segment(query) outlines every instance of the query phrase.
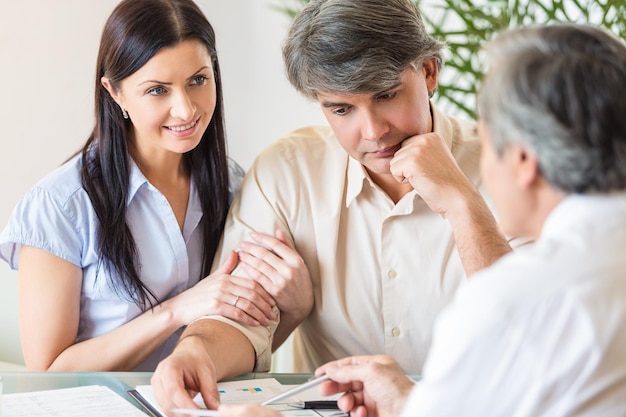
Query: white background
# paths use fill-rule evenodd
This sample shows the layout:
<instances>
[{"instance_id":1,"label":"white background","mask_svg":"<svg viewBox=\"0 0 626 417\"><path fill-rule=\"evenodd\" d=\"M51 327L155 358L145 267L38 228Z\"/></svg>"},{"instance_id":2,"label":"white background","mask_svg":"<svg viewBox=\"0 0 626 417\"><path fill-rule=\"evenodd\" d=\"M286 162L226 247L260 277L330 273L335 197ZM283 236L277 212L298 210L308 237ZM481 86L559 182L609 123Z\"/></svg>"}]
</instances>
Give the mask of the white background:
<instances>
[{"instance_id":1,"label":"white background","mask_svg":"<svg viewBox=\"0 0 626 417\"><path fill-rule=\"evenodd\" d=\"M93 126L93 97L96 57L102 26L118 0L51 0L0 0L0 180L2 195L0 202L0 228L4 227L16 202L34 183L63 162L84 143ZM289 18L273 9L282 0L197 0L215 29L223 81L227 131L230 155L247 169L257 153L276 138L297 127L308 124L326 124L316 103L309 102L294 91L285 78L281 58L280 45L289 24ZM17 273L0 261L0 362L23 362L19 345L17 303Z\"/></svg>"}]
</instances>

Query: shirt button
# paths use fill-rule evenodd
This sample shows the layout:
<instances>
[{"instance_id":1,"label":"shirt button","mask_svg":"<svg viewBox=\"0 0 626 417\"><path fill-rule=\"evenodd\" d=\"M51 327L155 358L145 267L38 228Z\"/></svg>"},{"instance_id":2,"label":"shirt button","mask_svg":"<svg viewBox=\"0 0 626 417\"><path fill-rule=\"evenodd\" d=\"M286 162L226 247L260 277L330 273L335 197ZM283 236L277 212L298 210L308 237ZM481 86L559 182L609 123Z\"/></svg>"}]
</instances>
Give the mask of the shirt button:
<instances>
[{"instance_id":1,"label":"shirt button","mask_svg":"<svg viewBox=\"0 0 626 417\"><path fill-rule=\"evenodd\" d=\"M392 334L394 337L398 337L400 334L400 329L396 327L395 326L392 330Z\"/></svg>"},{"instance_id":2,"label":"shirt button","mask_svg":"<svg viewBox=\"0 0 626 417\"><path fill-rule=\"evenodd\" d=\"M395 279L397 276L397 272L394 270L390 270L388 273L388 277L391 279Z\"/></svg>"}]
</instances>

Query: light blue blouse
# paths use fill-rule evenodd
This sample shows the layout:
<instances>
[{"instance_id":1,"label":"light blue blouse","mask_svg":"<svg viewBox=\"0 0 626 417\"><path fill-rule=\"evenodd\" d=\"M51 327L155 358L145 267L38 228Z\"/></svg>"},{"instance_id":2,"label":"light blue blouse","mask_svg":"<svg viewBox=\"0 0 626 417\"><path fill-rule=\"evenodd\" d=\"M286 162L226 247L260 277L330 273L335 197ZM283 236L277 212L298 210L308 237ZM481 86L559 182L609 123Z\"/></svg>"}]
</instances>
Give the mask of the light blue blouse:
<instances>
[{"instance_id":1,"label":"light blue blouse","mask_svg":"<svg viewBox=\"0 0 626 417\"><path fill-rule=\"evenodd\" d=\"M124 324L141 314L142 310L111 288L107 271L101 267L96 278L99 250L96 238L98 220L88 195L82 187L79 173L82 157L77 156L42 179L19 201L7 225L0 236L0 259L7 261L13 270L18 268L19 252L21 244L40 248L83 269L83 281L80 308L80 320L77 338L78 342L104 334ZM132 160L127 207L127 220L138 250L141 280L162 300L168 299L198 283L202 260L201 222L202 213L198 192L192 180L182 234L170 205L163 194L150 183ZM153 371L160 360L171 353L179 337L180 329L135 370L140 371ZM239 188L244 172L234 161L229 160L230 200Z\"/></svg>"}]
</instances>

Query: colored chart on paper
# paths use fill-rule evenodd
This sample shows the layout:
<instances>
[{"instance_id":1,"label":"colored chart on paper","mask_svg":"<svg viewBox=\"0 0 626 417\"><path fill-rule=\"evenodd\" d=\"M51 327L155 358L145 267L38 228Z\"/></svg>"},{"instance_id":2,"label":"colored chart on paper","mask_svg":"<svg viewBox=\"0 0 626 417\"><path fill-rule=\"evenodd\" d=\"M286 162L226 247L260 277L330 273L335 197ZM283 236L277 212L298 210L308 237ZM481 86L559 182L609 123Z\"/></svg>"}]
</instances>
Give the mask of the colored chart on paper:
<instances>
[{"instance_id":1,"label":"colored chart on paper","mask_svg":"<svg viewBox=\"0 0 626 417\"><path fill-rule=\"evenodd\" d=\"M223 403L249 403L251 402L260 403L284 391L285 387L276 380L272 378L267 379L251 380L223 382L218 384L218 388L220 395L220 401Z\"/></svg>"}]
</instances>

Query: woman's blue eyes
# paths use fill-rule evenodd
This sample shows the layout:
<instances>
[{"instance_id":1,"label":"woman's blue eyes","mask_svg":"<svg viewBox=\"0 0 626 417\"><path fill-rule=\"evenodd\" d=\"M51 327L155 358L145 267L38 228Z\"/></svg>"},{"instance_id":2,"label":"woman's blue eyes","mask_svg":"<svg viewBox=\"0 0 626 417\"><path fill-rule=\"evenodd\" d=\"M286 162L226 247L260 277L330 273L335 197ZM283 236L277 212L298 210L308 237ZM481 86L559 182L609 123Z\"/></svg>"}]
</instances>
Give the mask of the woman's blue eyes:
<instances>
[{"instance_id":1,"label":"woman's blue eyes","mask_svg":"<svg viewBox=\"0 0 626 417\"><path fill-rule=\"evenodd\" d=\"M148 90L148 94L157 96L165 93L165 89L166 88L158 86L160 87L155 87Z\"/></svg>"},{"instance_id":2,"label":"woman's blue eyes","mask_svg":"<svg viewBox=\"0 0 626 417\"><path fill-rule=\"evenodd\" d=\"M207 77L203 75L199 75L195 77L194 76L193 80L196 85L202 85L206 83L207 79Z\"/></svg>"},{"instance_id":3,"label":"woman's blue eyes","mask_svg":"<svg viewBox=\"0 0 626 417\"><path fill-rule=\"evenodd\" d=\"M207 77L203 75L196 75L198 76L194 76L191 80L191 85L198 86L200 86L206 84L208 77ZM152 88L147 91L147 94L155 96L159 96L165 94L167 91L165 87L161 86L157 86Z\"/></svg>"}]
</instances>

